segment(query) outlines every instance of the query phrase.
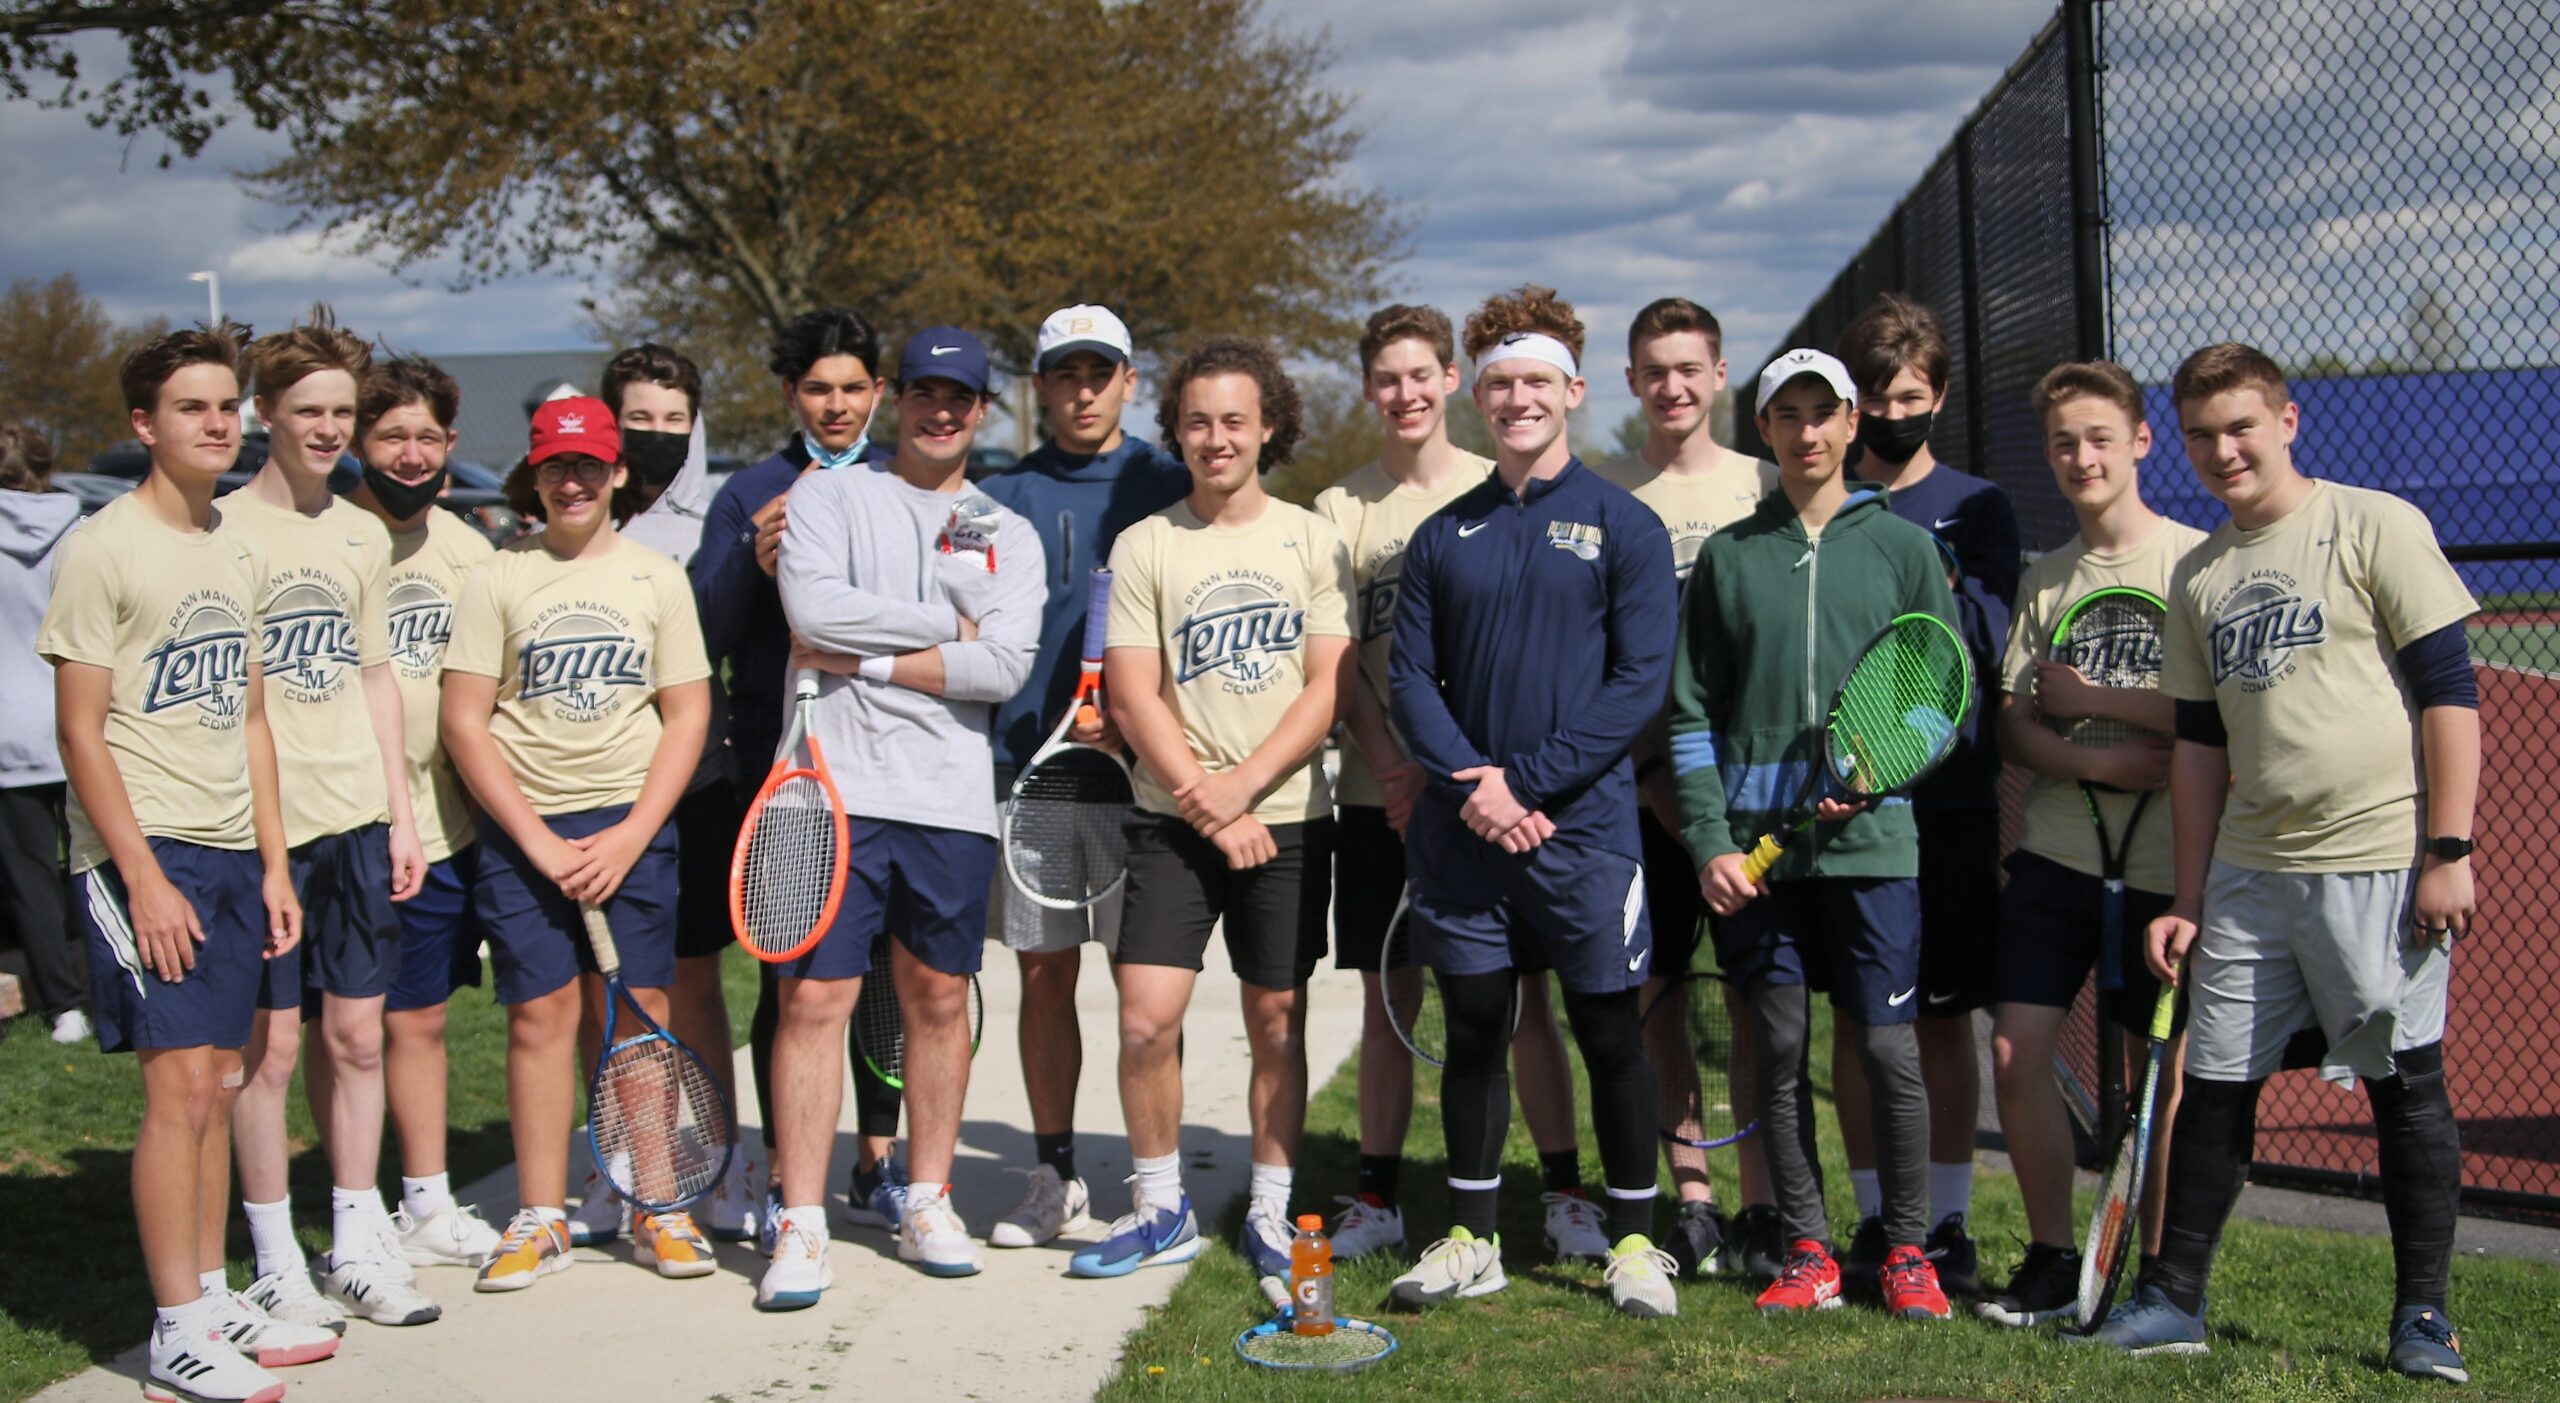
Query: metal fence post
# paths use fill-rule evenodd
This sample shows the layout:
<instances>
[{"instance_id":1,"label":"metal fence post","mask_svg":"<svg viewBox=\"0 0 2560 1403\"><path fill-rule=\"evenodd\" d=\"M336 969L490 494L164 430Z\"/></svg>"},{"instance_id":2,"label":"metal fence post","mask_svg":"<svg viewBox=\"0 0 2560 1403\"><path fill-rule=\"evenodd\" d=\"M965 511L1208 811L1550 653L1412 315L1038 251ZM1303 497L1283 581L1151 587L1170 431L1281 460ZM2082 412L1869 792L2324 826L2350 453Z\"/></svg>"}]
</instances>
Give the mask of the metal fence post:
<instances>
[{"instance_id":1,"label":"metal fence post","mask_svg":"<svg viewBox=\"0 0 2560 1403\"><path fill-rule=\"evenodd\" d=\"M2099 85L2100 63L2096 45L2096 13L2099 0L2065 0L2063 15L2073 211L2074 292L2078 354L2084 361L2113 355L2108 323L2108 290L2106 264L2106 214Z\"/></svg>"}]
</instances>

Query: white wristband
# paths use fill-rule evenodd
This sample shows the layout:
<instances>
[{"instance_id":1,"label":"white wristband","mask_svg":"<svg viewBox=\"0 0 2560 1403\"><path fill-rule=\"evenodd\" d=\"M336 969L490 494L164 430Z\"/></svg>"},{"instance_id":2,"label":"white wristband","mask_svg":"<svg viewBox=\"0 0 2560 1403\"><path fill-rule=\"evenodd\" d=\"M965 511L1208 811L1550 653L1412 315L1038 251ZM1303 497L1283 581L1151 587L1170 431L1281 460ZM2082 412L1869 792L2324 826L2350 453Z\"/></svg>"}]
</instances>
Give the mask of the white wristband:
<instances>
[{"instance_id":1,"label":"white wristband","mask_svg":"<svg viewBox=\"0 0 2560 1403\"><path fill-rule=\"evenodd\" d=\"M891 680L895 660L887 656L874 656L863 659L858 671L861 678L886 685Z\"/></svg>"}]
</instances>

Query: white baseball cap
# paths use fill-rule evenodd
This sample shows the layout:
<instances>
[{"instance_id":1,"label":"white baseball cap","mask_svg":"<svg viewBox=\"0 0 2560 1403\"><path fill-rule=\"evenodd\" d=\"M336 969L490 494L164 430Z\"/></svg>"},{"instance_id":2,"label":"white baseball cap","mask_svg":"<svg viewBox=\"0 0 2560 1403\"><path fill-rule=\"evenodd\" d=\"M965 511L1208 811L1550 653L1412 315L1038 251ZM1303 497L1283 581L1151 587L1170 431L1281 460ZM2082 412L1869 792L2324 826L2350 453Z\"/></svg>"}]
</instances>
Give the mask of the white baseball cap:
<instances>
[{"instance_id":1,"label":"white baseball cap","mask_svg":"<svg viewBox=\"0 0 2560 1403\"><path fill-rule=\"evenodd\" d=\"M1132 339L1123 321L1107 308L1091 304L1079 304L1054 311L1040 326L1036 339L1034 369L1044 373L1066 355L1082 350L1097 353L1116 364L1126 364L1133 355Z\"/></svg>"},{"instance_id":2,"label":"white baseball cap","mask_svg":"<svg viewBox=\"0 0 2560 1403\"><path fill-rule=\"evenodd\" d=\"M1855 386L1844 364L1834 356L1816 349L1796 348L1788 351L1770 363L1761 374L1756 395L1755 414L1765 412L1770 402L1788 382L1805 375L1818 376L1844 400L1853 401L1857 398Z\"/></svg>"}]
</instances>

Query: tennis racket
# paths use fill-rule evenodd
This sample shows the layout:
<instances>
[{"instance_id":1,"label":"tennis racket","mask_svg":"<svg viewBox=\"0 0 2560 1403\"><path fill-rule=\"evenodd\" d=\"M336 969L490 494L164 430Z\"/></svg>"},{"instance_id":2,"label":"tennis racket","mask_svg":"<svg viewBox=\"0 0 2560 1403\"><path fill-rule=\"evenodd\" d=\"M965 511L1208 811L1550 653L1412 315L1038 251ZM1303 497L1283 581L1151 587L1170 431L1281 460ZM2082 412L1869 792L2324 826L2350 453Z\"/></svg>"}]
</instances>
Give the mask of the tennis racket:
<instances>
[{"instance_id":1,"label":"tennis racket","mask_svg":"<svg viewBox=\"0 0 2560 1403\"><path fill-rule=\"evenodd\" d=\"M854 1011L855 1043L869 1069L891 1088L903 1089L904 1020L892 970L886 936L875 949L872 967L864 982ZM975 1056L983 1036L984 1006L979 980L972 974L968 984L968 1018L971 1056Z\"/></svg>"},{"instance_id":2,"label":"tennis racket","mask_svg":"<svg viewBox=\"0 0 2560 1403\"><path fill-rule=\"evenodd\" d=\"M1101 680L1113 574L1098 568L1091 573L1077 687L1071 707L1013 784L1002 836L1002 853L1007 877L1022 896L1045 909L1072 910L1087 908L1120 886L1127 873L1125 823L1135 803L1129 767L1121 756L1068 739L1072 726L1093 721L1101 705Z\"/></svg>"},{"instance_id":3,"label":"tennis racket","mask_svg":"<svg viewBox=\"0 0 2560 1403\"><path fill-rule=\"evenodd\" d=\"M1236 1340L1235 1353L1247 1364L1270 1369L1298 1371L1350 1372L1374 1366L1395 1354L1399 1346L1394 1336L1381 1326L1366 1320L1336 1316L1332 1332L1320 1335L1295 1334L1288 1287L1280 1277L1261 1277L1259 1288L1276 1313L1273 1318L1243 1331Z\"/></svg>"},{"instance_id":4,"label":"tennis racket","mask_svg":"<svg viewBox=\"0 0 2560 1403\"><path fill-rule=\"evenodd\" d=\"M1732 1145L1758 1129L1746 1090L1755 1082L1748 1039L1737 1038L1727 998L1728 984L1721 974L1691 971L1670 979L1643 1013L1645 1046L1660 1051L1653 1059L1657 1077L1663 1141L1702 1151Z\"/></svg>"},{"instance_id":5,"label":"tennis racket","mask_svg":"<svg viewBox=\"0 0 2560 1403\"><path fill-rule=\"evenodd\" d=\"M772 964L795 959L817 943L834 921L846 884L848 867L848 822L810 724L819 683L814 670L796 673L794 718L778 749L771 770L751 804L734 847L729 892L733 933L752 956ZM794 759L805 746L806 764Z\"/></svg>"},{"instance_id":6,"label":"tennis racket","mask_svg":"<svg viewBox=\"0 0 2560 1403\"><path fill-rule=\"evenodd\" d=\"M2095 685L2129 689L2156 689L2161 668L2165 602L2139 588L2119 586L2096 590L2073 603L2060 618L2053 636L2051 658L2071 665ZM2102 993L2121 989L2126 884L2125 870L2135 832L2151 799L2151 791L2137 792L2120 834L2111 839L2098 793L2108 787L2085 781L2078 785L2098 839L2102 873L2097 982ZM2102 749L2151 733L2111 718L2087 717L2050 721L2059 734L2076 745Z\"/></svg>"},{"instance_id":7,"label":"tennis racket","mask_svg":"<svg viewBox=\"0 0 2560 1403\"><path fill-rule=\"evenodd\" d=\"M590 1081L588 1127L593 1157L614 1190L637 1207L653 1213L674 1210L710 1190L724 1174L734 1146L733 1121L708 1064L668 1033L640 1007L621 978L618 953L605 915L596 905L582 904L582 914L598 969L606 983L606 1012L600 1054Z\"/></svg>"},{"instance_id":8,"label":"tennis racket","mask_svg":"<svg viewBox=\"0 0 2560 1403\"><path fill-rule=\"evenodd\" d=\"M2139 1236L2140 1213L2155 1127L2159 1092L2174 1018L2176 986L2164 983L2157 999L2149 1034L2144 1084L2133 1134L2124 1142L2106 1178L2084 1238L2078 1301L2078 1316L2082 1332L2093 1331L2105 1317L2118 1292L2132 1242Z\"/></svg>"},{"instance_id":9,"label":"tennis racket","mask_svg":"<svg viewBox=\"0 0 2560 1403\"><path fill-rule=\"evenodd\" d=\"M1910 787L1942 761L1955 745L1975 691L1972 657L1952 626L1933 614L1914 612L1895 617L1865 645L1832 698L1822 728L1818 760L1778 831L1761 837L1744 859L1743 876L1754 886L1762 882L1790 844L1812 820L1817 801L1828 796L1851 802L1882 798Z\"/></svg>"},{"instance_id":10,"label":"tennis racket","mask_svg":"<svg viewBox=\"0 0 2560 1403\"><path fill-rule=\"evenodd\" d=\"M1439 992L1429 970L1414 959L1409 887L1401 894L1384 939L1380 968L1381 996L1391 1030L1416 1059L1436 1069L1445 1064L1447 1030Z\"/></svg>"}]
</instances>

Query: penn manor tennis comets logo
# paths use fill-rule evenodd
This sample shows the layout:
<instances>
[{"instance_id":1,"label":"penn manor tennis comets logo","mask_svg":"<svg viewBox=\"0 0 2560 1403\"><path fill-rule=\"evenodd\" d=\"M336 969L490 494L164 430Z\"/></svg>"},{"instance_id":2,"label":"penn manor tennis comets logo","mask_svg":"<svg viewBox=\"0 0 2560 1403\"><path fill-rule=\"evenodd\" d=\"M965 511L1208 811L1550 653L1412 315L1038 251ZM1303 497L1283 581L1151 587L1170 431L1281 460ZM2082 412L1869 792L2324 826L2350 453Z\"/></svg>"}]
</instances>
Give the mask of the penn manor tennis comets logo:
<instances>
[{"instance_id":1,"label":"penn manor tennis comets logo","mask_svg":"<svg viewBox=\"0 0 2560 1403\"><path fill-rule=\"evenodd\" d=\"M395 577L388 596L388 623L391 660L403 675L415 680L434 676L451 633L452 603L433 580L420 575Z\"/></svg>"},{"instance_id":2,"label":"penn manor tennis comets logo","mask_svg":"<svg viewBox=\"0 0 2560 1403\"><path fill-rule=\"evenodd\" d=\"M1549 522L1546 528L1546 541L1552 547L1572 554L1584 561L1595 561L1599 557L1605 537L1603 529L1596 525L1559 521Z\"/></svg>"},{"instance_id":3,"label":"penn manor tennis comets logo","mask_svg":"<svg viewBox=\"0 0 2560 1403\"><path fill-rule=\"evenodd\" d=\"M1224 691L1250 694L1266 690L1276 682L1284 656L1299 651L1305 630L1305 610L1291 602L1277 578L1249 570L1230 570L1201 583L1186 601L1186 615L1177 627L1177 685L1216 673Z\"/></svg>"},{"instance_id":4,"label":"penn manor tennis comets logo","mask_svg":"<svg viewBox=\"0 0 2560 1403\"><path fill-rule=\"evenodd\" d=\"M281 688L286 699L298 704L323 703L339 695L358 666L357 636L347 603L336 581L315 571L297 570L273 595L261 619L261 661L266 678Z\"/></svg>"},{"instance_id":5,"label":"penn manor tennis comets logo","mask_svg":"<svg viewBox=\"0 0 2560 1403\"><path fill-rule=\"evenodd\" d=\"M1362 572L1370 576L1369 581L1359 588L1359 636L1363 642L1387 636L1392 632L1399 594L1403 551L1407 543L1406 538L1399 537L1372 551L1362 565Z\"/></svg>"},{"instance_id":6,"label":"penn manor tennis comets logo","mask_svg":"<svg viewBox=\"0 0 2560 1403\"><path fill-rule=\"evenodd\" d=\"M2087 628L2088 614L2083 613L2059 659L2099 686L2146 687L2160 675L2163 660L2162 637L2156 628L2128 622L2111 627Z\"/></svg>"},{"instance_id":7,"label":"penn manor tennis comets logo","mask_svg":"<svg viewBox=\"0 0 2560 1403\"><path fill-rule=\"evenodd\" d=\"M1691 574L1710 532L1687 527L1673 531L1671 542L1677 580L1685 583Z\"/></svg>"},{"instance_id":8,"label":"penn manor tennis comets logo","mask_svg":"<svg viewBox=\"0 0 2560 1403\"><path fill-rule=\"evenodd\" d=\"M650 688L649 650L632 636L627 619L618 611L592 603L574 602L551 606L536 617L520 654L519 696L524 702L547 701L552 715L563 721L585 723L608 719L620 712L625 692Z\"/></svg>"},{"instance_id":9,"label":"penn manor tennis comets logo","mask_svg":"<svg viewBox=\"0 0 2560 1403\"><path fill-rule=\"evenodd\" d=\"M2325 601L2303 598L2293 578L2275 570L2259 570L2227 594L2218 607L2209 633L2215 685L2236 678L2244 692L2267 691L2292 673L2297 665L2296 650L2320 644L2326 640Z\"/></svg>"},{"instance_id":10,"label":"penn manor tennis comets logo","mask_svg":"<svg viewBox=\"0 0 2560 1403\"><path fill-rule=\"evenodd\" d=\"M145 686L142 710L147 716L189 705L197 707L196 724L211 730L230 730L238 725L245 711L248 632L239 603L215 590L189 592L173 610L166 625L167 637L144 656Z\"/></svg>"}]
</instances>

